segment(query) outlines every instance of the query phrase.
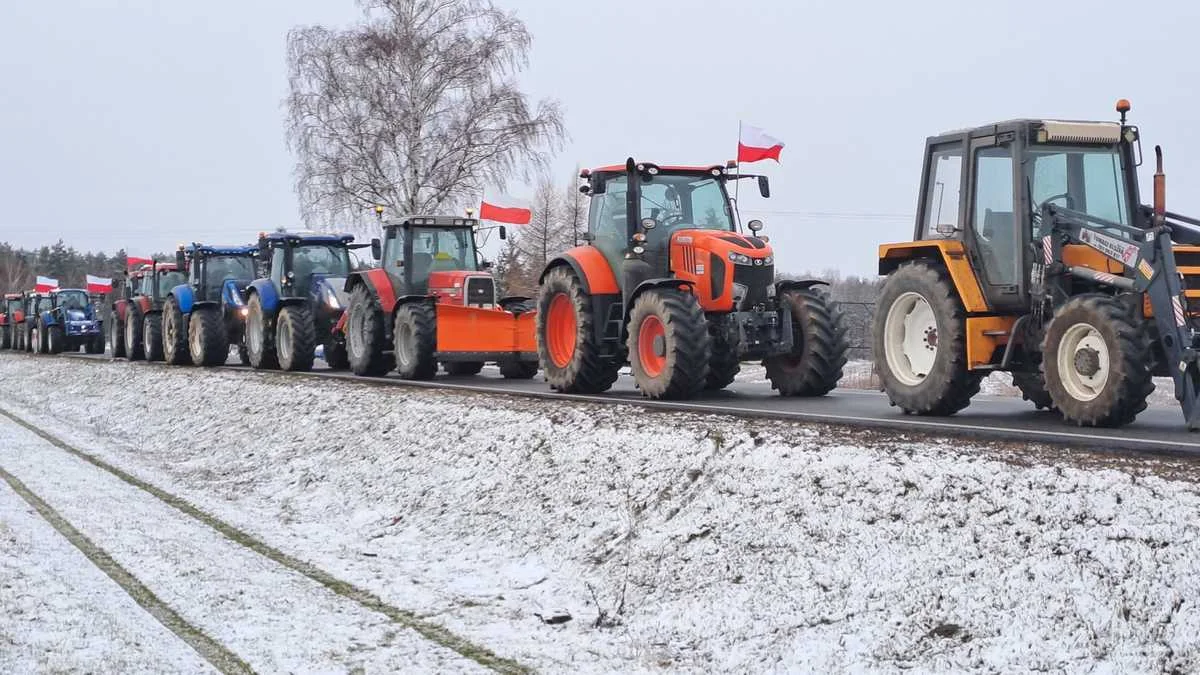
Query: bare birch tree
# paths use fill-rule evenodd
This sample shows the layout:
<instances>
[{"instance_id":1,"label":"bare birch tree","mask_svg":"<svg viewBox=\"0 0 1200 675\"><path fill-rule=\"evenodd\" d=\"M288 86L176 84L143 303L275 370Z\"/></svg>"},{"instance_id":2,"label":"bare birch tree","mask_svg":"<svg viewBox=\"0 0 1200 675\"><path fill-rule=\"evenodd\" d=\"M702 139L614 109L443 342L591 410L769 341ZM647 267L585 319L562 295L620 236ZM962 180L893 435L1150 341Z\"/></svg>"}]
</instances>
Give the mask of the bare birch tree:
<instances>
[{"instance_id":1,"label":"bare birch tree","mask_svg":"<svg viewBox=\"0 0 1200 675\"><path fill-rule=\"evenodd\" d=\"M363 222L371 206L380 203L396 213L424 213L462 207L482 193L484 185L503 188L510 177L527 178L529 169L541 169L564 137L563 114L557 101L545 99L532 104L516 84L516 74L525 68L532 37L523 22L486 0L359 0L365 16L359 24L346 29L311 26L294 28L288 36L289 94L286 100L289 144L297 155L296 186L308 222L330 222L334 217Z\"/></svg>"},{"instance_id":2,"label":"bare birch tree","mask_svg":"<svg viewBox=\"0 0 1200 675\"><path fill-rule=\"evenodd\" d=\"M579 190L579 167L577 166L567 184L562 205L563 226L570 234L570 246L581 244L581 236L587 229L587 221L589 204L588 197Z\"/></svg>"}]
</instances>

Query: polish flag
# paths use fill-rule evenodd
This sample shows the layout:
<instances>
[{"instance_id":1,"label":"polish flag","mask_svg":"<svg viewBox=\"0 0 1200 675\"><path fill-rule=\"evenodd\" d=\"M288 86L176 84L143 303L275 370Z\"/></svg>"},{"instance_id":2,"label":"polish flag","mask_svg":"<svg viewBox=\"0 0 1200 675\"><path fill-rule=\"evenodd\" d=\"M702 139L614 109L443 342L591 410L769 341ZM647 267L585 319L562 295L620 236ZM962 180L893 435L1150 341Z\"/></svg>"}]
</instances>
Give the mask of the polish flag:
<instances>
[{"instance_id":1,"label":"polish flag","mask_svg":"<svg viewBox=\"0 0 1200 675\"><path fill-rule=\"evenodd\" d=\"M131 256L127 256L127 269L133 269L140 266L152 264L154 261L151 259Z\"/></svg>"},{"instance_id":2,"label":"polish flag","mask_svg":"<svg viewBox=\"0 0 1200 675\"><path fill-rule=\"evenodd\" d=\"M767 134L763 129L748 125L742 125L739 139L737 159L739 163L748 163L771 159L779 162L781 152L784 146L783 142Z\"/></svg>"},{"instance_id":3,"label":"polish flag","mask_svg":"<svg viewBox=\"0 0 1200 675\"><path fill-rule=\"evenodd\" d=\"M112 279L95 276L88 274L86 278L87 292L93 294L99 294L110 293L112 289Z\"/></svg>"},{"instance_id":4,"label":"polish flag","mask_svg":"<svg viewBox=\"0 0 1200 675\"><path fill-rule=\"evenodd\" d=\"M485 195L482 201L480 209L480 219L496 222L517 225L526 225L530 223L532 218L532 209L529 202L506 195L499 195L491 197Z\"/></svg>"},{"instance_id":5,"label":"polish flag","mask_svg":"<svg viewBox=\"0 0 1200 675\"><path fill-rule=\"evenodd\" d=\"M36 276L35 290L36 292L45 293L58 288L59 284L58 280L53 278L41 276Z\"/></svg>"}]
</instances>

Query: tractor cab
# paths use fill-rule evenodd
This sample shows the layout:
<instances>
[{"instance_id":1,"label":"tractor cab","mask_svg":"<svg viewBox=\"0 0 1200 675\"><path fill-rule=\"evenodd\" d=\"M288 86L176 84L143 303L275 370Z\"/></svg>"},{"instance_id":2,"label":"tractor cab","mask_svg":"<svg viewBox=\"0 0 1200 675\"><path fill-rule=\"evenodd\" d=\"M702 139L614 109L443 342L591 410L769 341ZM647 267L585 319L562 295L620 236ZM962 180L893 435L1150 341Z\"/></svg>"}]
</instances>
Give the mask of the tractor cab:
<instances>
[{"instance_id":1,"label":"tractor cab","mask_svg":"<svg viewBox=\"0 0 1200 675\"><path fill-rule=\"evenodd\" d=\"M733 172L736 164L701 166L663 166L630 160L624 166L616 165L581 172L581 191L591 196L587 240L602 253L627 298L641 282L655 278L679 278L695 283L703 306L708 311L733 311L761 306L774 291L774 256L765 237L757 237L763 222L754 219L747 224L752 236L740 235L735 203L726 189L732 180L756 178L761 196L770 196L768 178Z\"/></svg>"},{"instance_id":2,"label":"tractor cab","mask_svg":"<svg viewBox=\"0 0 1200 675\"><path fill-rule=\"evenodd\" d=\"M3 302L2 313L6 324L16 324L21 322L23 318L22 301L22 294L18 293L9 293L4 295Z\"/></svg>"},{"instance_id":3,"label":"tractor cab","mask_svg":"<svg viewBox=\"0 0 1200 675\"><path fill-rule=\"evenodd\" d=\"M258 246L260 259L268 262L270 279L278 289L281 297L321 299L332 308L340 309L344 305L343 300L338 294L351 270L349 250L354 239L353 235L310 232L273 232L260 235Z\"/></svg>"},{"instance_id":4,"label":"tractor cab","mask_svg":"<svg viewBox=\"0 0 1200 675\"><path fill-rule=\"evenodd\" d=\"M493 307L497 301L494 279L480 260L475 241L475 233L479 220L457 216L411 216L384 223L384 237L377 258L391 280L396 295L432 295L441 303ZM372 243L373 249L379 245L376 239Z\"/></svg>"},{"instance_id":5,"label":"tractor cab","mask_svg":"<svg viewBox=\"0 0 1200 675\"><path fill-rule=\"evenodd\" d=\"M141 268L136 278L136 284L132 295L148 297L154 304L161 303L172 289L179 285L187 283L186 271L182 271L173 263L155 263Z\"/></svg>"},{"instance_id":6,"label":"tractor cab","mask_svg":"<svg viewBox=\"0 0 1200 675\"><path fill-rule=\"evenodd\" d=\"M259 249L254 246L216 246L193 243L186 246L180 246L176 254L176 269L188 269L188 281L196 301L225 301L240 305L245 288L256 278L256 257Z\"/></svg>"}]
</instances>

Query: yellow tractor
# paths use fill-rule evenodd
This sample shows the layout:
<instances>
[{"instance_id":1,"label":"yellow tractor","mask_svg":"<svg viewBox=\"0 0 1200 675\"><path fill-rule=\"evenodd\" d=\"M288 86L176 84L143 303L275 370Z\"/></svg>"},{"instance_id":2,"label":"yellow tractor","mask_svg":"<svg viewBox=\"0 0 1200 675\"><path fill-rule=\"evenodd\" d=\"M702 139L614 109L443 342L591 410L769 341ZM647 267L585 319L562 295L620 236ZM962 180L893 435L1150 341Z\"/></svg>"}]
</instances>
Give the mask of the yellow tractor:
<instances>
[{"instance_id":1,"label":"yellow tractor","mask_svg":"<svg viewBox=\"0 0 1200 675\"><path fill-rule=\"evenodd\" d=\"M927 140L914 241L880 246L879 273L887 276L876 310L872 334L876 369L890 402L910 414L950 415L968 406L983 377L994 371L1010 372L1017 387L1036 407L1057 410L1068 423L1084 426L1116 427L1129 423L1146 407L1154 376L1171 376L1189 429L1200 429L1197 312L1187 306L1200 292L1200 246L1200 221L1166 211L1161 149L1155 147L1154 207L1140 204L1137 171L1142 159L1139 130L1125 121L1130 105L1123 99L1117 105L1120 122L1015 120L941 134Z\"/></svg>"}]
</instances>

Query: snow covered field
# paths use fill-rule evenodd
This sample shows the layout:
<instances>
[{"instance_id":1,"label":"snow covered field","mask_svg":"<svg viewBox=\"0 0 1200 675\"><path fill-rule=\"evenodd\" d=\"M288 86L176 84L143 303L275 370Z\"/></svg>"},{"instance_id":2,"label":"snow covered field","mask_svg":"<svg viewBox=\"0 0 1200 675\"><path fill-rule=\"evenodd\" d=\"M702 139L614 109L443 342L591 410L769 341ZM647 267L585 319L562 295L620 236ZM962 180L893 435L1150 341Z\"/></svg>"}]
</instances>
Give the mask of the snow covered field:
<instances>
[{"instance_id":1,"label":"snow covered field","mask_svg":"<svg viewBox=\"0 0 1200 675\"><path fill-rule=\"evenodd\" d=\"M1 407L306 561L519 663L545 672L926 670L1094 669L1116 672L1200 669L1200 497L1193 464L1002 446L981 447L817 426L643 411L635 406L575 404L295 378L289 376L0 355L0 378L23 385L0 392ZM37 487L94 532L97 544L121 549L124 536L96 514L70 509L72 485L33 450L0 452L0 468L43 478ZM242 657L303 671L351 661L319 661L308 668L270 654L300 654L307 619L297 609L295 626L281 631L231 628L217 636ZM343 628L370 671L390 663L380 626L365 617ZM405 642L414 670L442 670L442 647ZM17 641L16 659L28 659L37 632L11 630L0 618L0 640ZM97 606L148 633L137 609L100 598ZM202 618L203 597L172 597L180 612ZM320 599L300 585L279 591L302 607ZM33 574L28 555L0 571L7 577ZM170 560L152 565L161 584L170 584ZM195 532L196 546L209 551L225 544ZM221 556L233 570L256 565L231 553ZM87 609L56 605L62 622ZM130 629L108 633L113 641L132 640ZM14 497L0 503L6 524ZM150 567L130 553L125 565ZM69 557L73 549L60 547L49 555Z\"/></svg>"}]
</instances>

